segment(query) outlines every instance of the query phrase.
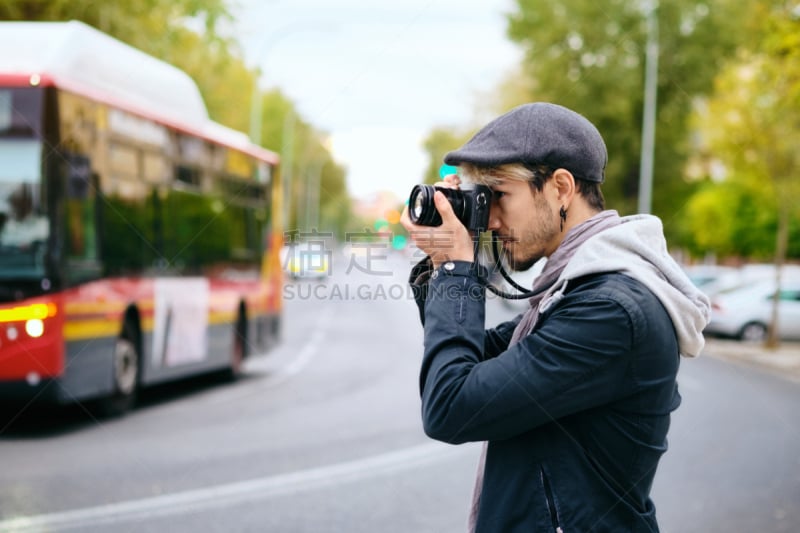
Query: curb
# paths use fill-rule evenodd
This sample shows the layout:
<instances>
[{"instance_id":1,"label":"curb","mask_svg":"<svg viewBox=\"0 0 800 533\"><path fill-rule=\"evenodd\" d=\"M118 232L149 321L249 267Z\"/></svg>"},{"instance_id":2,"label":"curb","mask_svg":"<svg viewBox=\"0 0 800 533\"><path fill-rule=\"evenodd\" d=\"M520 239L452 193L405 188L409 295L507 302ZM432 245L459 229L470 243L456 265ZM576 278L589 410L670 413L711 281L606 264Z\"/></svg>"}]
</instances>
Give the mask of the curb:
<instances>
[{"instance_id":1,"label":"curb","mask_svg":"<svg viewBox=\"0 0 800 533\"><path fill-rule=\"evenodd\" d=\"M782 341L779 346L773 349L757 343L746 343L739 341L707 338L705 347L701 355L706 355L727 361L731 361L757 368L795 382L800 383L800 343Z\"/></svg>"}]
</instances>

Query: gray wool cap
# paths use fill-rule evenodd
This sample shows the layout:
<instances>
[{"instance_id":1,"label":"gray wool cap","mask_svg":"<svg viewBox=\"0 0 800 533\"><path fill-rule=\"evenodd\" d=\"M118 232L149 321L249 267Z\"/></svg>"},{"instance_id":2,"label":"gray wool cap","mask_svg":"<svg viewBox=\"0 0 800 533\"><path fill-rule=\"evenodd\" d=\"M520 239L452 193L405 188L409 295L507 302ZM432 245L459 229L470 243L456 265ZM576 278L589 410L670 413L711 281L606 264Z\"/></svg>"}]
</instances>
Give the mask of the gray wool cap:
<instances>
[{"instance_id":1,"label":"gray wool cap","mask_svg":"<svg viewBox=\"0 0 800 533\"><path fill-rule=\"evenodd\" d=\"M562 106L549 103L537 102L522 105L491 121L479 131L462 147L445 155L444 163L457 166L462 163L471 163L478 166L491 167L512 163L521 163L528 166L545 165L554 168L566 168L577 178L600 183L604 182L604 171L608 158L605 143L597 128L585 117Z\"/></svg>"}]
</instances>

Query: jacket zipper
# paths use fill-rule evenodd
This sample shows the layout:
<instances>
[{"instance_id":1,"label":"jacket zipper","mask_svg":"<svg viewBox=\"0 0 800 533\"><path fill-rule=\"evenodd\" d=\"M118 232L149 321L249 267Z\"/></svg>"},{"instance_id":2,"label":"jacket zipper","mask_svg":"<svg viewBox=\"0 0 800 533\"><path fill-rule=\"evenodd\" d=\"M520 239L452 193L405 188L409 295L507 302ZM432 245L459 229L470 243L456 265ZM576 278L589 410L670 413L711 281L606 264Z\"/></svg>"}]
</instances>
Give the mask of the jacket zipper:
<instances>
[{"instance_id":1,"label":"jacket zipper","mask_svg":"<svg viewBox=\"0 0 800 533\"><path fill-rule=\"evenodd\" d=\"M556 533L563 533L563 531L559 524L559 522L552 491L547 477L545 474L543 467L540 467L540 475L545 495L546 502L550 516L553 529Z\"/></svg>"}]
</instances>

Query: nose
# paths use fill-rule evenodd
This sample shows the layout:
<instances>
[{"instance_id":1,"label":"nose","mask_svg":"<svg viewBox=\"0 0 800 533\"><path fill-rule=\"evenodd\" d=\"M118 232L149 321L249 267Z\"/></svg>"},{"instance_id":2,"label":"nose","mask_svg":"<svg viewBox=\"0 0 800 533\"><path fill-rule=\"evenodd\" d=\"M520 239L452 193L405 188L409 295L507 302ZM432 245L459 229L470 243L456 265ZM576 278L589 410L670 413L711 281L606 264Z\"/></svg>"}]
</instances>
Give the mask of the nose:
<instances>
[{"instance_id":1,"label":"nose","mask_svg":"<svg viewBox=\"0 0 800 533\"><path fill-rule=\"evenodd\" d=\"M488 231L494 231L498 230L501 226L500 221L498 210L494 202L493 201L490 207L488 226Z\"/></svg>"}]
</instances>

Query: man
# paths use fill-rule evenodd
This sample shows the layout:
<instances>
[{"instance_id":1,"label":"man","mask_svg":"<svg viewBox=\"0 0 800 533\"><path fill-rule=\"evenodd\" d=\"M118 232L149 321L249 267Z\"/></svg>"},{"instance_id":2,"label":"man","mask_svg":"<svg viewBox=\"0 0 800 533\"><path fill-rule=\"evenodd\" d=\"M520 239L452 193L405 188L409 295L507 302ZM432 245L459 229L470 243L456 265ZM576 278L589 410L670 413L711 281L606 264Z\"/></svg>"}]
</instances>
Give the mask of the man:
<instances>
[{"instance_id":1,"label":"man","mask_svg":"<svg viewBox=\"0 0 800 533\"><path fill-rule=\"evenodd\" d=\"M693 358L703 347L702 331L709 317L708 299L696 289L669 255L659 219L648 215L624 217L605 209L601 190L608 154L600 133L585 117L552 103L525 104L490 122L461 148L446 155L445 162L459 167L460 178L450 177L445 186L458 187L461 178L489 186L493 192L488 226L502 245L508 263L517 270L525 270L544 257L548 261L534 283L530 309L514 320L484 331L484 269L473 264L474 240L440 191L433 198L444 223L435 229L414 225L405 212L402 223L428 258L411 272L424 324L424 355L420 378L424 429L432 438L451 443L488 440L479 470L469 527L476 532L658 532L655 509L649 495L658 460L666 448L670 414L681 403L676 384L680 353Z\"/></svg>"}]
</instances>

